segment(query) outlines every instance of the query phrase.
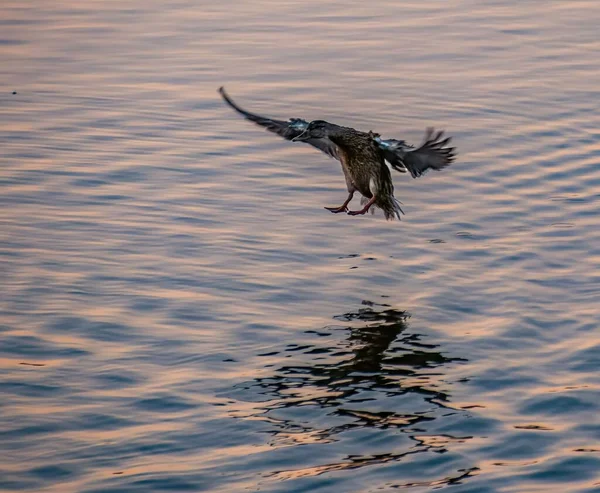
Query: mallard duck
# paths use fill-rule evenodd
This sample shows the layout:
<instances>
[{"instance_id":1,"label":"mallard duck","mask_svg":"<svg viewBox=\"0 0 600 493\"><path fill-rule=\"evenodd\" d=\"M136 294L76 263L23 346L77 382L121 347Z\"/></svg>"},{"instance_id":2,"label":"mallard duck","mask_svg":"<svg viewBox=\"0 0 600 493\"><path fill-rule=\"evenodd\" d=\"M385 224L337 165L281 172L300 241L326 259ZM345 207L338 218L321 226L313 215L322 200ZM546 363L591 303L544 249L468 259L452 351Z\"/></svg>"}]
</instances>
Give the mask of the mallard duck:
<instances>
[{"instance_id":1,"label":"mallard duck","mask_svg":"<svg viewBox=\"0 0 600 493\"><path fill-rule=\"evenodd\" d=\"M452 138L443 138L443 131L435 133L433 128L428 128L422 145L416 149L402 140L390 139L382 139L380 135L371 131L365 132L320 120L307 121L299 118L292 118L287 121L272 119L248 112L233 102L222 87L218 90L226 103L246 118L291 141L308 143L330 156L340 161L348 189L348 196L341 206L324 208L334 213L346 212L350 215L361 215L366 213L374 206L382 209L387 219L400 219L400 214L404 214L399 202L395 197L391 173L391 169L404 173L408 171L413 178L419 177L429 169L440 170L452 163L455 158L454 148L447 146ZM357 190L362 195L361 210L349 210L348 205Z\"/></svg>"}]
</instances>

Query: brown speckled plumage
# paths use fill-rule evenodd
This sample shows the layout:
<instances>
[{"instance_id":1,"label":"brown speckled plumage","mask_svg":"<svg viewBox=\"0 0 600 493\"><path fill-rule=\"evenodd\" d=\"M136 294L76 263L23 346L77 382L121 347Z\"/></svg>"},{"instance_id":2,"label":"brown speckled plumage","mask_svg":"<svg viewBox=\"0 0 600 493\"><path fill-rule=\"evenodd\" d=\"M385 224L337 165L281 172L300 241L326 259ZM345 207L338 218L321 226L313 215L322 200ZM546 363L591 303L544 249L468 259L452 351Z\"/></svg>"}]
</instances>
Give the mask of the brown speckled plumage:
<instances>
[{"instance_id":1,"label":"brown speckled plumage","mask_svg":"<svg viewBox=\"0 0 600 493\"><path fill-rule=\"evenodd\" d=\"M371 131L364 132L348 127L340 126L321 120L308 121L296 118L285 121L268 118L244 110L235 104L221 87L219 92L227 104L246 118L291 141L299 141L308 143L341 162L349 195L340 207L325 207L333 213L346 212L351 215L365 214L373 206L383 209L386 219L399 219L403 212L398 201L395 197L391 173L391 169L404 173L408 171L414 179L430 169L440 170L448 166L455 159L454 148L447 146L451 138L443 138L443 132L434 133L432 128L427 129L423 144L418 148L407 145L404 141L393 139L382 140L380 135ZM363 196L364 207L360 210L352 211L347 207L357 190Z\"/></svg>"},{"instance_id":2,"label":"brown speckled plumage","mask_svg":"<svg viewBox=\"0 0 600 493\"><path fill-rule=\"evenodd\" d=\"M394 189L390 171L385 163L382 151L374 140L372 132L366 133L347 127L342 127L331 124L326 124L328 129L328 137L338 148L341 152L340 159L345 177L349 194L353 194L356 190L367 199L375 198L373 204L383 210L386 219L400 218L402 211L394 197Z\"/></svg>"}]
</instances>

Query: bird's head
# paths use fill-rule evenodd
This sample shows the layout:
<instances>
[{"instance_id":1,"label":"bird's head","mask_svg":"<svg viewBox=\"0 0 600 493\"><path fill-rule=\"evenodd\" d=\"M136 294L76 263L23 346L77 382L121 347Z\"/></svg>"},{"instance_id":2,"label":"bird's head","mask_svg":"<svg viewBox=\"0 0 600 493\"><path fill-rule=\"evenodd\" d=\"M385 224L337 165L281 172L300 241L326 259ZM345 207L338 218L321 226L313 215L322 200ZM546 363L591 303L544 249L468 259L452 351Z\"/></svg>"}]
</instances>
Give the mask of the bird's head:
<instances>
[{"instance_id":1,"label":"bird's head","mask_svg":"<svg viewBox=\"0 0 600 493\"><path fill-rule=\"evenodd\" d=\"M333 125L323 120L315 120L310 122L304 132L292 139L292 141L305 141L311 139L317 139L326 137L328 133Z\"/></svg>"}]
</instances>

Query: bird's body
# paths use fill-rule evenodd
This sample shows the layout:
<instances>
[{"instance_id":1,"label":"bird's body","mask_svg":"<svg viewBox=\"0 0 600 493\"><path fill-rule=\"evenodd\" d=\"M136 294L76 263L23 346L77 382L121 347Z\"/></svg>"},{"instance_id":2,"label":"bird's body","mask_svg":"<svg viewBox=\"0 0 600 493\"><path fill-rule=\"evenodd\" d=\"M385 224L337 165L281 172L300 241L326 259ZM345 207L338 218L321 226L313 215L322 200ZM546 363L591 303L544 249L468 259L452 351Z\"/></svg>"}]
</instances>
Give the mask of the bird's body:
<instances>
[{"instance_id":1,"label":"bird's body","mask_svg":"<svg viewBox=\"0 0 600 493\"><path fill-rule=\"evenodd\" d=\"M400 217L403 212L393 194L393 185L390 171L385 163L382 150L374 139L372 133L366 133L351 128L328 124L330 128L327 136L337 147L349 194L347 202L339 208L327 208L331 210L340 208L342 213L356 190L367 200L368 205L363 212L367 212L371 204L383 209L386 218Z\"/></svg>"},{"instance_id":2,"label":"bird's body","mask_svg":"<svg viewBox=\"0 0 600 493\"><path fill-rule=\"evenodd\" d=\"M387 219L399 218L403 212L395 196L390 168L402 173L409 171L414 178L420 176L428 169L441 169L449 165L454 159L454 148L444 147L449 143L450 137L441 141L442 131L433 137L433 129L428 129L423 145L416 150L401 140L392 139L382 140L380 135L372 132L364 132L348 127L340 126L321 120L308 121L292 117L288 122L260 116L243 110L232 101L221 87L220 92L224 100L234 109L248 119L280 135L288 140L306 142L340 161L348 189L348 197L340 207L325 207L333 213L346 212L352 215L365 214L373 205L382 209ZM357 211L350 211L346 208L357 190L363 197L364 208Z\"/></svg>"}]
</instances>

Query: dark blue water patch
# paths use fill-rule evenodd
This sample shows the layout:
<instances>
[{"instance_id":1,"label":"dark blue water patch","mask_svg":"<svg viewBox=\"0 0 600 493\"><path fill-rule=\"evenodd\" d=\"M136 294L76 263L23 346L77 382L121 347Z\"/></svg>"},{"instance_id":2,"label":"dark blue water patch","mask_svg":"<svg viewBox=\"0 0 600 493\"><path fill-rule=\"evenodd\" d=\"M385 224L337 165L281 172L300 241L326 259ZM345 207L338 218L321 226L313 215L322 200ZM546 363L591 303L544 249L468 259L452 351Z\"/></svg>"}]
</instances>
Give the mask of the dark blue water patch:
<instances>
[{"instance_id":1,"label":"dark blue water patch","mask_svg":"<svg viewBox=\"0 0 600 493\"><path fill-rule=\"evenodd\" d=\"M578 219L583 219L591 217L595 218L599 215L598 214L596 207L585 210L581 210L577 212L577 215Z\"/></svg>"},{"instance_id":2,"label":"dark blue water patch","mask_svg":"<svg viewBox=\"0 0 600 493\"><path fill-rule=\"evenodd\" d=\"M182 233L176 233L178 234L173 234L168 237L170 241L181 242L197 243L198 241L195 235Z\"/></svg>"},{"instance_id":3,"label":"dark blue water patch","mask_svg":"<svg viewBox=\"0 0 600 493\"><path fill-rule=\"evenodd\" d=\"M19 250L5 249L1 249L0 252L0 256L12 259L23 257L25 255L24 252L18 251ZM5 272L7 271L5 270L0 269L0 271Z\"/></svg>"},{"instance_id":4,"label":"dark blue water patch","mask_svg":"<svg viewBox=\"0 0 600 493\"><path fill-rule=\"evenodd\" d=\"M456 289L454 294L451 296L447 293L443 293L432 297L431 299L433 304L448 317L448 320L455 316L454 313L473 315L483 315L485 311L485 306L479 306L480 301L476 300L470 300L467 298L458 296L461 289Z\"/></svg>"},{"instance_id":5,"label":"dark blue water patch","mask_svg":"<svg viewBox=\"0 0 600 493\"><path fill-rule=\"evenodd\" d=\"M14 490L40 491L54 484L58 484L71 480L84 472L81 468L73 467L67 464L47 464L47 465L36 467L18 473L6 473L7 478L0 479L0 488L13 485ZM12 478L16 476L21 476L18 480Z\"/></svg>"},{"instance_id":6,"label":"dark blue water patch","mask_svg":"<svg viewBox=\"0 0 600 493\"><path fill-rule=\"evenodd\" d=\"M505 433L502 437L486 446L481 448L478 452L493 458L495 460L504 460L509 461L530 458L535 458L546 454L555 444L561 440L561 435L553 433L544 432L533 431L523 431L515 433Z\"/></svg>"},{"instance_id":7,"label":"dark blue water patch","mask_svg":"<svg viewBox=\"0 0 600 493\"><path fill-rule=\"evenodd\" d=\"M538 260L540 257L539 253L522 249L522 250L517 252L502 256L493 259L487 264L486 268L490 270L520 262Z\"/></svg>"},{"instance_id":8,"label":"dark blue water patch","mask_svg":"<svg viewBox=\"0 0 600 493\"><path fill-rule=\"evenodd\" d=\"M31 288L20 291L12 292L10 296L7 296L7 307L14 312L28 312L26 311L36 312L39 305L43 303L44 297L51 294L52 290L46 286L41 288ZM32 280L32 284L41 280Z\"/></svg>"},{"instance_id":9,"label":"dark blue water patch","mask_svg":"<svg viewBox=\"0 0 600 493\"><path fill-rule=\"evenodd\" d=\"M528 375L526 367L520 370L514 368L507 370L497 368L485 372L471 379L469 384L477 388L488 391L494 391L511 388L515 389L524 386L529 387L540 383L539 378ZM506 344L502 343L503 347Z\"/></svg>"},{"instance_id":10,"label":"dark blue water patch","mask_svg":"<svg viewBox=\"0 0 600 493\"><path fill-rule=\"evenodd\" d=\"M9 188L18 185L22 185L31 183L36 181L28 177L16 176L5 178L0 179L0 187L5 187ZM27 159L32 157L30 156L24 158Z\"/></svg>"},{"instance_id":11,"label":"dark blue water patch","mask_svg":"<svg viewBox=\"0 0 600 493\"><path fill-rule=\"evenodd\" d=\"M133 406L139 410L160 413L175 413L185 411L191 409L195 406L189 402L175 395L163 393L149 398L140 399L133 401Z\"/></svg>"},{"instance_id":12,"label":"dark blue water patch","mask_svg":"<svg viewBox=\"0 0 600 493\"><path fill-rule=\"evenodd\" d=\"M38 491L42 486L38 482L31 478L27 478L11 479L6 473L6 477L0 476L0 489L7 491Z\"/></svg>"},{"instance_id":13,"label":"dark blue water patch","mask_svg":"<svg viewBox=\"0 0 600 493\"><path fill-rule=\"evenodd\" d=\"M213 448L221 449L221 444L226 448L244 446L259 446L264 444L265 438L271 431L268 423L258 420L245 420L241 419L229 420L223 420L221 417L203 422L202 426L192 430L180 431L167 435L174 443L187 442L187 451L194 451Z\"/></svg>"},{"instance_id":14,"label":"dark blue water patch","mask_svg":"<svg viewBox=\"0 0 600 493\"><path fill-rule=\"evenodd\" d=\"M143 382L145 378L130 370L123 369L119 370L108 370L96 373L92 377L97 387L103 389L120 389L131 386L138 385Z\"/></svg>"},{"instance_id":15,"label":"dark blue water patch","mask_svg":"<svg viewBox=\"0 0 600 493\"><path fill-rule=\"evenodd\" d=\"M92 127L96 128L111 129L109 128L118 129L122 128L125 122L125 118L121 117L104 117L100 118L96 118L91 124Z\"/></svg>"},{"instance_id":16,"label":"dark blue water patch","mask_svg":"<svg viewBox=\"0 0 600 493\"><path fill-rule=\"evenodd\" d=\"M205 306L189 305L168 311L168 318L178 321L187 322L200 322L213 321L214 319L213 315Z\"/></svg>"},{"instance_id":17,"label":"dark blue water patch","mask_svg":"<svg viewBox=\"0 0 600 493\"><path fill-rule=\"evenodd\" d=\"M8 207L14 206L14 204L43 204L47 203L46 198L39 195L39 193L7 193L0 196L0 205L4 205Z\"/></svg>"},{"instance_id":18,"label":"dark blue water patch","mask_svg":"<svg viewBox=\"0 0 600 493\"><path fill-rule=\"evenodd\" d=\"M10 394L25 397L39 398L42 397L53 397L65 393L66 389L63 385L52 385L36 383L20 382L0 382L0 391Z\"/></svg>"},{"instance_id":19,"label":"dark blue water patch","mask_svg":"<svg viewBox=\"0 0 600 493\"><path fill-rule=\"evenodd\" d=\"M138 297L133 299L129 306L132 310L137 311L148 312L160 310L164 309L168 306L168 302L164 299L156 297Z\"/></svg>"},{"instance_id":20,"label":"dark blue water patch","mask_svg":"<svg viewBox=\"0 0 600 493\"><path fill-rule=\"evenodd\" d=\"M455 257L456 261L482 261L484 259L493 255L493 252L485 248L477 247L472 248L465 248L460 251ZM472 236L468 236L469 239L477 239ZM436 268L432 268L425 271L431 271Z\"/></svg>"},{"instance_id":21,"label":"dark blue water patch","mask_svg":"<svg viewBox=\"0 0 600 493\"><path fill-rule=\"evenodd\" d=\"M198 347L191 340L187 339L174 340L164 337L148 339L144 341L145 343L138 346L136 350L131 352L121 363L126 364L133 360L140 362L147 362L157 366L168 367L175 367L191 361L195 361L202 356L198 354Z\"/></svg>"},{"instance_id":22,"label":"dark blue water patch","mask_svg":"<svg viewBox=\"0 0 600 493\"><path fill-rule=\"evenodd\" d=\"M54 333L68 333L96 340L111 342L117 342L130 341L138 336L136 329L130 326L112 322L102 322L94 321L79 317L62 317L58 319L50 321L45 324L44 329Z\"/></svg>"},{"instance_id":23,"label":"dark blue water patch","mask_svg":"<svg viewBox=\"0 0 600 493\"><path fill-rule=\"evenodd\" d=\"M570 395L551 393L536 396L525 401L520 408L520 413L528 415L532 414L545 415L571 415L578 412L594 411L597 407L597 394L595 403L591 396L584 392L571 392Z\"/></svg>"},{"instance_id":24,"label":"dark blue water patch","mask_svg":"<svg viewBox=\"0 0 600 493\"><path fill-rule=\"evenodd\" d=\"M102 413L84 413L68 417L67 429L72 430L82 431L89 430L114 430L121 429L139 424L139 421L117 416L112 414Z\"/></svg>"},{"instance_id":25,"label":"dark blue water patch","mask_svg":"<svg viewBox=\"0 0 600 493\"><path fill-rule=\"evenodd\" d=\"M7 238L2 240L1 246L9 251L14 250L18 251L20 253L21 250L24 250L29 247L31 248L30 244L25 242Z\"/></svg>"},{"instance_id":26,"label":"dark blue water patch","mask_svg":"<svg viewBox=\"0 0 600 493\"><path fill-rule=\"evenodd\" d=\"M534 278L524 279L526 282L546 288L558 288L573 292L577 290L581 283L579 280L566 276L561 276L547 277L544 279L536 279ZM545 321L540 325L534 322L535 319L528 317L526 321L542 328L543 328L546 323L546 328L557 326L557 322L553 322L549 320Z\"/></svg>"},{"instance_id":27,"label":"dark blue water patch","mask_svg":"<svg viewBox=\"0 0 600 493\"><path fill-rule=\"evenodd\" d=\"M198 473L191 475L193 479L178 478L175 474L165 475L152 474L152 476L158 476L141 479L136 479L145 476L149 476L149 474L126 475L126 479L121 480L122 486L104 486L99 489L87 489L82 491L82 493L120 493L139 492L143 493L152 492L190 491L197 492L209 491L214 484L214 480L207 476L200 478ZM116 481L105 481L109 483Z\"/></svg>"},{"instance_id":28,"label":"dark blue water patch","mask_svg":"<svg viewBox=\"0 0 600 493\"><path fill-rule=\"evenodd\" d=\"M31 25L40 24L48 20L44 21L35 19L0 19L0 26L18 26Z\"/></svg>"},{"instance_id":29,"label":"dark blue water patch","mask_svg":"<svg viewBox=\"0 0 600 493\"><path fill-rule=\"evenodd\" d=\"M504 338L514 337L515 344L520 336L523 340L528 337L533 337L539 340L545 337L550 337L558 333L572 330L574 331L580 328L580 321L576 318L567 318L571 314L564 315L561 313L555 313L548 311L539 313L538 317L530 316L523 316L520 323L513 325L502 334ZM558 282L551 286L559 290L564 287ZM555 295L548 295L549 300L555 299ZM562 294L557 294L556 299L562 299ZM573 288L573 292L577 291Z\"/></svg>"},{"instance_id":30,"label":"dark blue water patch","mask_svg":"<svg viewBox=\"0 0 600 493\"><path fill-rule=\"evenodd\" d=\"M23 40L9 39L0 39L0 46L15 46L24 45L28 43L28 42Z\"/></svg>"},{"instance_id":31,"label":"dark blue water patch","mask_svg":"<svg viewBox=\"0 0 600 493\"><path fill-rule=\"evenodd\" d=\"M107 194L105 195L99 195L95 196L96 199L103 202L105 201L110 202L115 202L127 200L131 200L132 198L131 196L115 194Z\"/></svg>"},{"instance_id":32,"label":"dark blue water patch","mask_svg":"<svg viewBox=\"0 0 600 493\"><path fill-rule=\"evenodd\" d=\"M53 465L47 465L38 467L28 470L26 474L32 475L47 482L53 482L61 480L65 480L69 478L76 473L70 468L64 465L59 465L55 464Z\"/></svg>"},{"instance_id":33,"label":"dark blue water patch","mask_svg":"<svg viewBox=\"0 0 600 493\"><path fill-rule=\"evenodd\" d=\"M103 143L110 142L114 143L126 140L126 137L122 136L114 135L88 135L83 138L88 143Z\"/></svg>"},{"instance_id":34,"label":"dark blue water patch","mask_svg":"<svg viewBox=\"0 0 600 493\"><path fill-rule=\"evenodd\" d=\"M60 347L46 340L36 336L5 336L0 341L0 353L8 357L12 357L16 356L24 358L72 358L82 356L89 354L88 352L80 348Z\"/></svg>"},{"instance_id":35,"label":"dark blue water patch","mask_svg":"<svg viewBox=\"0 0 600 493\"><path fill-rule=\"evenodd\" d=\"M480 415L464 411L466 412L445 416L443 420L438 419L428 424L428 433L434 432L440 434L446 434L454 436L488 436L493 434L503 427L502 423L498 420L486 417L482 414Z\"/></svg>"},{"instance_id":36,"label":"dark blue water patch","mask_svg":"<svg viewBox=\"0 0 600 493\"><path fill-rule=\"evenodd\" d=\"M581 423L574 426L574 430L581 436L596 442L600 442L600 424L593 422L584 422L586 423Z\"/></svg>"},{"instance_id":37,"label":"dark blue water patch","mask_svg":"<svg viewBox=\"0 0 600 493\"><path fill-rule=\"evenodd\" d=\"M73 180L70 184L75 187L94 188L110 184L106 181L101 179L95 178L83 178L81 179Z\"/></svg>"},{"instance_id":38,"label":"dark blue water patch","mask_svg":"<svg viewBox=\"0 0 600 493\"><path fill-rule=\"evenodd\" d=\"M537 481L550 483L554 484L572 482L580 482L583 480L597 478L597 472L600 471L600 458L589 455L582 455L580 456L561 456L545 461L538 465L533 467L534 471L530 473L519 475L515 478L526 481Z\"/></svg>"},{"instance_id":39,"label":"dark blue water patch","mask_svg":"<svg viewBox=\"0 0 600 493\"><path fill-rule=\"evenodd\" d=\"M560 222L556 222L548 225L550 229L538 233L539 238L572 238L580 235L579 231L572 229L577 225L574 223ZM563 244L565 242L561 242L552 249L569 250L581 248L581 245L574 244L570 245Z\"/></svg>"},{"instance_id":40,"label":"dark blue water patch","mask_svg":"<svg viewBox=\"0 0 600 493\"><path fill-rule=\"evenodd\" d=\"M564 362L570 370L585 373L596 373L600 368L600 345L595 345L595 346L587 348L570 355L569 360ZM598 325L596 324L592 324L589 329L597 329Z\"/></svg>"},{"instance_id":41,"label":"dark blue water patch","mask_svg":"<svg viewBox=\"0 0 600 493\"><path fill-rule=\"evenodd\" d=\"M119 283L126 281L132 284L136 284L142 286L147 286L156 283L157 278L153 275L148 274L147 276L133 275L128 275L127 277L114 275L100 274L96 274L90 276L86 279L88 283L94 286L99 285L106 283L116 282Z\"/></svg>"},{"instance_id":42,"label":"dark blue water patch","mask_svg":"<svg viewBox=\"0 0 600 493\"><path fill-rule=\"evenodd\" d=\"M198 258L203 257L206 251L200 244L192 243L188 242L179 244L175 242L176 243L170 243L168 249L168 255L173 258L184 259L194 258ZM211 222L209 221L202 221L207 225Z\"/></svg>"},{"instance_id":43,"label":"dark blue water patch","mask_svg":"<svg viewBox=\"0 0 600 493\"><path fill-rule=\"evenodd\" d=\"M28 425L10 429L4 429L0 430L0 438L2 441L4 447L6 447L9 440L16 440L21 443L25 442L28 439L37 437L39 435L45 436L51 434L65 431L68 428L65 422L49 422L45 423L40 423ZM13 422L10 426L14 426ZM3 429L6 425L2 425Z\"/></svg>"},{"instance_id":44,"label":"dark blue water patch","mask_svg":"<svg viewBox=\"0 0 600 493\"><path fill-rule=\"evenodd\" d=\"M598 184L599 179L594 177L598 170L598 164L594 163L593 165L582 165L576 169L571 168L564 171L558 171L546 174L546 179L552 182L563 183L559 191L561 193L575 193L585 190L595 190L590 186ZM579 183L568 183L575 177L580 177L580 179L585 180L585 188ZM577 157L588 158L588 154L583 156L570 156L573 160Z\"/></svg>"},{"instance_id":45,"label":"dark blue water patch","mask_svg":"<svg viewBox=\"0 0 600 493\"><path fill-rule=\"evenodd\" d=\"M531 35L536 33L536 30L532 29L518 29L514 28L516 29L500 29L499 32L507 34L515 35L520 36L527 35Z\"/></svg>"},{"instance_id":46,"label":"dark blue water patch","mask_svg":"<svg viewBox=\"0 0 600 493\"><path fill-rule=\"evenodd\" d=\"M203 155L209 157L213 157L228 156L230 153L226 151L206 151L208 152L204 152ZM196 172L193 174L197 174Z\"/></svg>"},{"instance_id":47,"label":"dark blue water patch","mask_svg":"<svg viewBox=\"0 0 600 493\"><path fill-rule=\"evenodd\" d=\"M172 221L179 223L200 226L204 226L214 224L216 224L216 221L204 217L198 216L175 216L177 217L172 217Z\"/></svg>"},{"instance_id":48,"label":"dark blue water patch","mask_svg":"<svg viewBox=\"0 0 600 493\"><path fill-rule=\"evenodd\" d=\"M316 492L339 491L345 491L342 489L344 487L339 478L333 477L329 477L325 474L320 476L307 478L302 478L294 480L292 487L289 483L284 483L280 485L272 485L264 490L270 493L286 493L292 491L295 493L309 493ZM290 488L294 488L291 491Z\"/></svg>"},{"instance_id":49,"label":"dark blue water patch","mask_svg":"<svg viewBox=\"0 0 600 493\"><path fill-rule=\"evenodd\" d=\"M149 171L146 167L142 170L138 167L131 167L107 173L102 175L102 180L109 183L119 183L123 182L127 183L136 182L142 182L149 175Z\"/></svg>"},{"instance_id":50,"label":"dark blue water patch","mask_svg":"<svg viewBox=\"0 0 600 493\"><path fill-rule=\"evenodd\" d=\"M145 456L151 456L167 454L175 454L185 452L191 448L190 444L183 441L175 441L170 438L163 435L151 438L145 438L125 444L120 444L115 447L115 452L126 456L130 454Z\"/></svg>"},{"instance_id":51,"label":"dark blue water patch","mask_svg":"<svg viewBox=\"0 0 600 493\"><path fill-rule=\"evenodd\" d=\"M50 126L45 129L48 133L60 134L63 135L71 133L78 133L82 130L80 128L75 126L61 125L57 125L53 126ZM81 175L82 173L72 171L62 170L48 170L48 174L63 174L68 176L72 176L75 174ZM65 146L57 146L52 148L60 150L73 150L73 147Z\"/></svg>"},{"instance_id":52,"label":"dark blue water patch","mask_svg":"<svg viewBox=\"0 0 600 493\"><path fill-rule=\"evenodd\" d=\"M159 276L154 274L152 277L145 279L139 279L143 282L149 283L148 282L161 287L166 286L170 288L192 288L205 289L207 285L206 279L199 277L170 276L166 275ZM101 279L102 275L97 277Z\"/></svg>"},{"instance_id":53,"label":"dark blue water patch","mask_svg":"<svg viewBox=\"0 0 600 493\"><path fill-rule=\"evenodd\" d=\"M86 231L86 232L104 236L104 234L99 231L98 225L96 222L80 220L73 220L68 219L64 220L55 220L41 221L34 226L46 229L49 231ZM61 246L61 250L64 251L68 249L73 250L76 248L66 244ZM90 203L86 198L85 203ZM36 201L35 203L41 203Z\"/></svg>"}]
</instances>

